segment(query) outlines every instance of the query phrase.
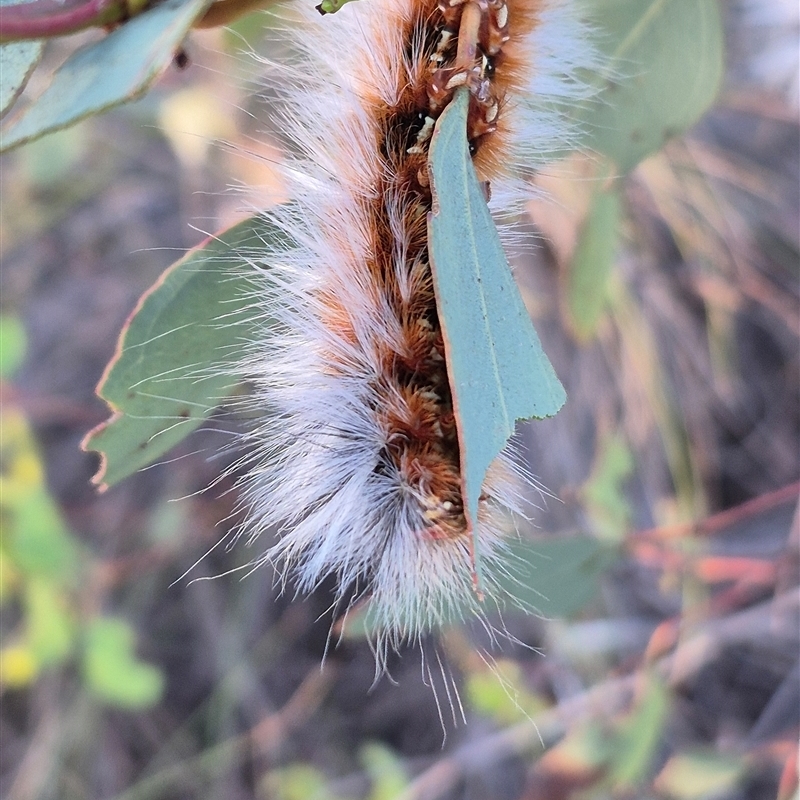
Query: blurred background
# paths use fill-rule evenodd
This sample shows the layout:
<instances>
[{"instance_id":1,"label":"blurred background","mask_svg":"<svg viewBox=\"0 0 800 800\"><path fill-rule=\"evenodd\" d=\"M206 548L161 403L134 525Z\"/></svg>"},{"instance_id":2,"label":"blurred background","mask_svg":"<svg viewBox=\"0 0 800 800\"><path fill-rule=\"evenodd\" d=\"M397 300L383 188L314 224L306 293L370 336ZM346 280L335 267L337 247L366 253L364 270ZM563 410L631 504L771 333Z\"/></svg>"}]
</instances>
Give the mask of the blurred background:
<instances>
[{"instance_id":1,"label":"blurred background","mask_svg":"<svg viewBox=\"0 0 800 800\"><path fill-rule=\"evenodd\" d=\"M639 165L627 179L606 299L587 327L569 304L569 275L591 199L586 163L576 156L538 177L555 202L531 204L531 255L515 265L523 294L570 400L559 415L521 431L534 471L549 493L528 533L544 553L534 580L544 618L511 614L504 622L515 640L484 658L485 636L459 627L425 643L434 686L416 649L389 658L390 675L376 679L373 654L359 630L346 630L337 648L329 647L330 586L305 599L279 594L266 567L244 580L229 572L255 555L246 547L215 547L236 522L233 480L215 481L234 456L220 449L242 422L221 413L158 463L99 495L90 484L98 459L78 446L85 433L109 415L94 393L128 313L166 267L205 237L283 198L279 172L281 137L266 122L270 99L253 52L269 56L277 46L266 15L247 15L228 30L195 32L187 42L188 68L172 68L145 98L0 157L0 212L2 387L0 606L0 796L9 800L245 800L451 800L564 800L568 798L782 800L797 798L797 742L800 729L799 464L800 146L798 111L798 9L795 0L724 3L728 68L719 101L697 126ZM29 91L39 91L47 73L87 36L51 42Z\"/></svg>"}]
</instances>

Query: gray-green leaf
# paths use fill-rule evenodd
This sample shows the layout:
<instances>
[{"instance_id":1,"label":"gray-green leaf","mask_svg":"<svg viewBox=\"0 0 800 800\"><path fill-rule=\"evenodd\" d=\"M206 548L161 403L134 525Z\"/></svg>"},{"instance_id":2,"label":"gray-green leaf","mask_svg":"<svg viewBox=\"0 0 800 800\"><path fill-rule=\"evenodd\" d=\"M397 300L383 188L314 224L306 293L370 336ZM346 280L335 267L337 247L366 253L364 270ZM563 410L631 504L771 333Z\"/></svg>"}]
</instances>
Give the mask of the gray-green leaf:
<instances>
[{"instance_id":1,"label":"gray-green leaf","mask_svg":"<svg viewBox=\"0 0 800 800\"><path fill-rule=\"evenodd\" d=\"M600 188L595 192L588 216L580 231L577 248L569 268L566 283L566 296L568 316L573 333L580 342L590 341L595 335L606 304L608 279L613 267L621 208L618 187L613 185L608 188Z\"/></svg>"},{"instance_id":2,"label":"gray-green leaf","mask_svg":"<svg viewBox=\"0 0 800 800\"><path fill-rule=\"evenodd\" d=\"M212 0L167 0L121 25L100 41L89 44L75 52L56 72L48 88L0 137L0 151L6 150L135 98L144 93L155 79L169 64L192 24L207 8Z\"/></svg>"},{"instance_id":3,"label":"gray-green leaf","mask_svg":"<svg viewBox=\"0 0 800 800\"><path fill-rule=\"evenodd\" d=\"M4 116L23 89L30 75L40 60L43 48L43 41L25 41L5 44L0 46L0 119ZM0 5L13 5L9 0L0 0Z\"/></svg>"},{"instance_id":4,"label":"gray-green leaf","mask_svg":"<svg viewBox=\"0 0 800 800\"><path fill-rule=\"evenodd\" d=\"M460 444L463 496L468 519L476 521L479 497L487 469L513 433L516 419L553 416L565 402L566 394L544 352L513 279L468 150L466 127L469 93L462 88L438 120L431 145L430 170L435 203L429 222L429 246L439 315L444 335L447 361Z\"/></svg>"},{"instance_id":5,"label":"gray-green leaf","mask_svg":"<svg viewBox=\"0 0 800 800\"><path fill-rule=\"evenodd\" d=\"M97 393L115 410L113 416L88 434L82 447L102 453L102 465L94 480L102 490L156 460L196 428L235 389L236 381L228 369L236 350L253 336L249 283L243 271L246 258L263 249L263 242L276 236L276 229L262 218L256 217L244 221L196 249L170 268L142 298L120 337L118 352L107 368Z\"/></svg>"},{"instance_id":6,"label":"gray-green leaf","mask_svg":"<svg viewBox=\"0 0 800 800\"><path fill-rule=\"evenodd\" d=\"M668 138L685 130L697 121L712 103L719 89L724 69L724 37L718 0L581 0L597 33L598 44L608 59L602 72L596 79L600 94L583 118L589 137L587 145L612 159L622 172L627 172L648 155L658 150Z\"/></svg>"},{"instance_id":7,"label":"gray-green leaf","mask_svg":"<svg viewBox=\"0 0 800 800\"><path fill-rule=\"evenodd\" d=\"M40 59L44 44L38 41L33 42L15 42L0 46L0 118L4 116L23 89L31 73Z\"/></svg>"},{"instance_id":8,"label":"gray-green leaf","mask_svg":"<svg viewBox=\"0 0 800 800\"><path fill-rule=\"evenodd\" d=\"M513 542L509 545L511 553L509 574L500 580L504 589L524 607L534 609L546 617L567 617L576 613L593 600L599 589L599 581L605 570L616 560L618 553L616 548L589 536L571 536L532 541L524 540Z\"/></svg>"}]
</instances>

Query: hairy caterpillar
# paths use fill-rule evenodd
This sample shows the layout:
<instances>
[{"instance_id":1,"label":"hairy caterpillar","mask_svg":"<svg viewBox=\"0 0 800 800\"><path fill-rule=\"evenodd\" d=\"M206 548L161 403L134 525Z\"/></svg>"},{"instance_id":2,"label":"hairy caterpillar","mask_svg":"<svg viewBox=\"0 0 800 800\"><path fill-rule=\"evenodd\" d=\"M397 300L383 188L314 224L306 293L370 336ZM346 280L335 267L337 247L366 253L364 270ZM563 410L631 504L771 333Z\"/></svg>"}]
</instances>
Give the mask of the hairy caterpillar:
<instances>
[{"instance_id":1,"label":"hairy caterpillar","mask_svg":"<svg viewBox=\"0 0 800 800\"><path fill-rule=\"evenodd\" d=\"M282 537L259 559L281 563L295 573L301 590L310 590L331 574L337 577L340 597L369 594L381 648L417 636L455 614L482 609L473 587L474 559L483 562L488 596L502 567L507 511L520 511L519 470L505 454L489 470L483 488L475 538L469 534L461 487L459 443L428 250L427 221L433 205L427 165L428 150L436 122L460 86L470 91L467 137L477 175L502 211L517 211L530 193L520 175L563 141L564 128L554 107L583 93L574 71L591 58L582 30L564 3L545 0L362 0L325 19L307 11L296 42L300 61L280 73L286 86L282 126L299 152L288 173L294 203L270 213L293 244L268 249L260 258L268 267L255 292L270 330L263 345L252 343L237 369L248 374L256 388L252 402L262 422L250 434L254 448L244 492L252 538L277 525Z\"/></svg>"}]
</instances>

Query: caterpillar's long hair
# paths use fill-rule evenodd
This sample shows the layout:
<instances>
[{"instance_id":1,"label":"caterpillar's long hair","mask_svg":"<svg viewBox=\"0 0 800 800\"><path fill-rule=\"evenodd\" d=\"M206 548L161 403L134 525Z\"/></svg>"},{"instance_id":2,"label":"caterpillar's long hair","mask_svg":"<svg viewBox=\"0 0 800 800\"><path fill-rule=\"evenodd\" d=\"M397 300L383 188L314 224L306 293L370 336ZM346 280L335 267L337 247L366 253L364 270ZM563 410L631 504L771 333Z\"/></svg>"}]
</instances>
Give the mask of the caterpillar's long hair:
<instances>
[{"instance_id":1,"label":"caterpillar's long hair","mask_svg":"<svg viewBox=\"0 0 800 800\"><path fill-rule=\"evenodd\" d=\"M474 559L482 561L486 595L493 598L502 569L509 511L521 511L520 470L506 453L500 456L487 475L481 499L474 553L462 503L459 448L442 336L429 264L426 223L432 205L426 158L435 122L459 85L467 85L472 95L467 134L479 180L490 182L493 212L516 212L531 194L524 178L547 154L570 144L559 110L585 94L576 72L592 60L592 48L566 2L545 0L361 0L322 18L302 0L293 4L302 18L290 28L296 50L289 66L270 65L275 80L284 87L280 126L295 146L287 171L293 202L269 213L291 244L266 243L255 264L262 272L253 295L263 315L264 334L249 345L236 371L248 375L255 387L252 403L260 421L249 434L252 456L243 490L252 537L275 527L280 539L260 557L293 574L301 590L311 590L331 574L338 580L339 598L368 595L378 632L378 650L415 638L453 616L482 610L473 588Z\"/></svg>"}]
</instances>

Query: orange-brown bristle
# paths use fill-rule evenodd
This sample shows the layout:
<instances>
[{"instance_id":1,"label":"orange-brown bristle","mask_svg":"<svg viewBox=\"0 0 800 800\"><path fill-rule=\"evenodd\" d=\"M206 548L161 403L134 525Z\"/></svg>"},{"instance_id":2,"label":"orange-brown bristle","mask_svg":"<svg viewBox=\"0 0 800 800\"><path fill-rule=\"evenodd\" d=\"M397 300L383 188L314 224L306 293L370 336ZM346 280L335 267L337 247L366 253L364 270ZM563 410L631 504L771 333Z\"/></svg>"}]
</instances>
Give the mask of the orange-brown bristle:
<instances>
[{"instance_id":1,"label":"orange-brown bristle","mask_svg":"<svg viewBox=\"0 0 800 800\"><path fill-rule=\"evenodd\" d=\"M418 5L416 17L408 21L405 36L410 48L408 69L398 71L398 84L391 106L376 97L365 98L375 110L377 122L377 150L384 164L377 189L361 201L371 234L365 265L369 279L364 289L374 296L374 308L383 309L395 321L391 326L398 335L373 344L379 369L372 388L386 443L375 473L395 472L408 492L419 500L424 522L419 533L442 539L463 537L468 528L461 495L460 453L441 330L429 262L426 221L433 204L427 173L427 156L434 123L460 86L467 85L471 95L466 134L482 180L492 179L502 142L502 113L507 91L514 89L520 59L514 48L536 22L530 0L427 0ZM324 296L325 322L343 342L357 343L356 325L339 297ZM331 355L328 369L337 371L336 357ZM397 252L397 240L403 241L403 252Z\"/></svg>"},{"instance_id":2,"label":"orange-brown bristle","mask_svg":"<svg viewBox=\"0 0 800 800\"><path fill-rule=\"evenodd\" d=\"M250 536L277 532L277 539L256 562L274 562L306 592L335 577L337 600L348 604L352 588L369 595L376 622L375 646L381 663L386 650L463 615L484 614L483 597L501 599L509 514L525 513L527 475L510 441L485 472L475 519L464 515L461 436L470 434L457 427L447 356L470 344L444 335L428 245L428 225L433 211L428 161L440 115L458 90L470 100L461 148L469 147L484 195L496 211L520 212L531 194L521 175L565 143L572 130L560 110L591 95L579 74L595 67L594 57L585 58L586 30L574 13L575 0L364 0L320 21L304 2L293 7L305 24L287 26L296 48L288 65L274 65L287 101L279 122L293 146L287 155L286 184L293 202L267 211L264 218L287 236L268 237L254 252L254 307L263 334L244 342L231 374L246 375L253 385L253 468L244 479ZM452 187L435 186L441 200Z\"/></svg>"},{"instance_id":3,"label":"orange-brown bristle","mask_svg":"<svg viewBox=\"0 0 800 800\"><path fill-rule=\"evenodd\" d=\"M491 180L507 169L507 152L506 147L509 136L507 117L502 113L510 97L520 97L529 79L531 64L531 53L527 50L530 33L539 25L542 5L541 0L506 0L508 15L508 38L492 61L492 93L499 106L495 124L496 128L492 135L481 136L473 158L476 171L481 180Z\"/></svg>"},{"instance_id":4,"label":"orange-brown bristle","mask_svg":"<svg viewBox=\"0 0 800 800\"><path fill-rule=\"evenodd\" d=\"M398 340L379 342L376 354L381 370L373 389L387 443L376 471L395 470L408 491L420 501L425 522L421 532L438 539L462 537L467 529L461 494L460 455L442 333L437 311L427 244L427 217L433 205L427 173L427 155L435 121L461 85L468 85L471 95L467 135L472 151L477 152L476 167L482 180L492 179L502 144L501 118L507 92L514 89L520 64L517 41L525 37L536 23L535 4L528 0L425 0L417 5L416 17L406 22L408 69L398 71L399 84L391 107L375 95L364 97L377 113L377 149L384 163L379 187L364 203L365 217L370 220L371 242L366 266L372 278L376 307L385 308L397 322ZM331 298L326 321L349 342L356 334L347 320L348 311ZM403 254L396 250L398 224L402 227Z\"/></svg>"}]
</instances>

